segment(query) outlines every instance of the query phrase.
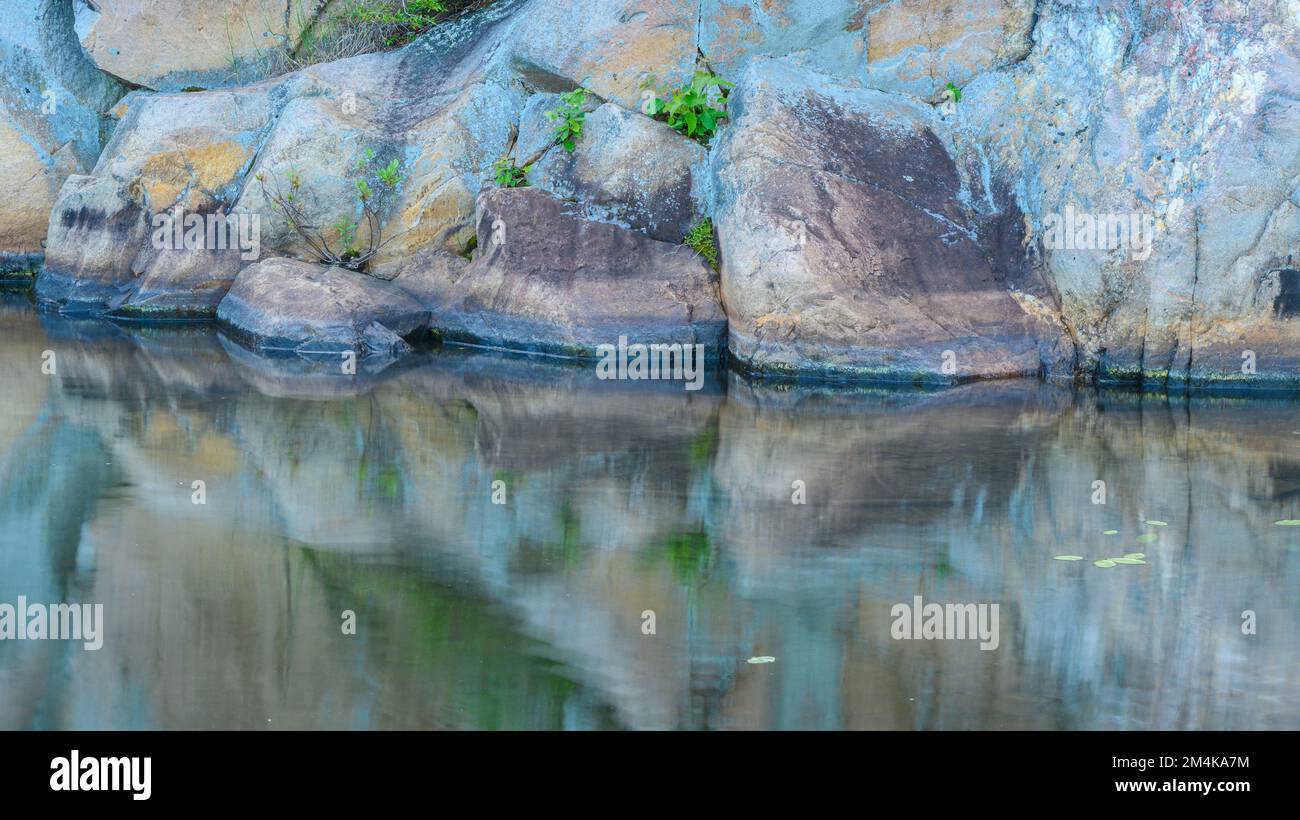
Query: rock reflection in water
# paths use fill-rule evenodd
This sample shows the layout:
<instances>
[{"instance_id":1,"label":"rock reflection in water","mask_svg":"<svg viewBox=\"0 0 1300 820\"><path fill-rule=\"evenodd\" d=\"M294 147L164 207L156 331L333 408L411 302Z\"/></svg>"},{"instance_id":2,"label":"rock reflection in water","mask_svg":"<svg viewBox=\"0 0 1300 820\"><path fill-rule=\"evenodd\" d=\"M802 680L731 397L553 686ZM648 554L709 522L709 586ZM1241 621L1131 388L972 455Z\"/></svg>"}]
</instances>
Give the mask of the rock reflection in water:
<instances>
[{"instance_id":1,"label":"rock reflection in water","mask_svg":"<svg viewBox=\"0 0 1300 820\"><path fill-rule=\"evenodd\" d=\"M102 602L108 629L99 653L55 641L0 642L0 728L1300 728L1298 615L1300 532L1272 522L1300 516L1300 429L1296 402L1083 393L1032 383L980 384L939 392L788 388L717 378L698 393L670 383L600 382L592 368L446 348L345 378L334 364L258 359L204 326L134 327L40 315L10 297L0 303L0 600ZM985 653L972 641L893 641L890 607L913 599L1000 604L1001 647ZM1099 570L1090 560L1141 549L1149 564ZM1168 521L1155 544L1136 545L1146 518ZM341 634L342 611L357 612L358 635ZM1258 634L1242 635L1241 612L1257 612ZM41 374L41 351L56 351L57 374ZM1090 503L1096 479L1107 481L1107 505ZM792 482L806 482L807 504L791 504ZM642 635L642 611L656 612L656 635ZM493 481L506 482L507 504L491 504ZM193 481L206 482L206 505L191 504ZM1089 558L1071 565L1051 559L1063 552Z\"/></svg>"}]
</instances>

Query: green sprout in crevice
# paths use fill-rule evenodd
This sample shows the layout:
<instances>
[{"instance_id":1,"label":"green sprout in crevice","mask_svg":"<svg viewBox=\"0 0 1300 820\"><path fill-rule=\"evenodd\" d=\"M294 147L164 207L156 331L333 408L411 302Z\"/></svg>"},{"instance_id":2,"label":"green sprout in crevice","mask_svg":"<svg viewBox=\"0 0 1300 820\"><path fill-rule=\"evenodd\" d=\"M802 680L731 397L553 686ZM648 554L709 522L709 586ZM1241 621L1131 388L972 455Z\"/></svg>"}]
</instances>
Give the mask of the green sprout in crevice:
<instances>
[{"instance_id":1,"label":"green sprout in crevice","mask_svg":"<svg viewBox=\"0 0 1300 820\"><path fill-rule=\"evenodd\" d=\"M558 123L554 135L554 142L563 146L570 154L575 150L577 138L581 135L586 115L583 106L586 101L587 91L580 87L560 95L561 106L546 113L547 118Z\"/></svg>"},{"instance_id":2,"label":"green sprout in crevice","mask_svg":"<svg viewBox=\"0 0 1300 820\"><path fill-rule=\"evenodd\" d=\"M718 249L715 241L712 221L706 218L698 223L683 239L683 244L700 254L715 271L718 267Z\"/></svg>"},{"instance_id":3,"label":"green sprout in crevice","mask_svg":"<svg viewBox=\"0 0 1300 820\"><path fill-rule=\"evenodd\" d=\"M498 185L504 188L528 187L527 176L532 164L521 167L517 165L512 157L503 156L494 163L495 180Z\"/></svg>"},{"instance_id":4,"label":"green sprout in crevice","mask_svg":"<svg viewBox=\"0 0 1300 820\"><path fill-rule=\"evenodd\" d=\"M651 92L642 109L647 115L665 122L680 133L706 145L716 133L719 123L728 116L723 106L733 84L708 72L696 71L690 83L662 96Z\"/></svg>"},{"instance_id":5,"label":"green sprout in crevice","mask_svg":"<svg viewBox=\"0 0 1300 820\"><path fill-rule=\"evenodd\" d=\"M953 103L959 103L962 98L962 89L951 82L947 82L945 89L945 96Z\"/></svg>"}]
</instances>

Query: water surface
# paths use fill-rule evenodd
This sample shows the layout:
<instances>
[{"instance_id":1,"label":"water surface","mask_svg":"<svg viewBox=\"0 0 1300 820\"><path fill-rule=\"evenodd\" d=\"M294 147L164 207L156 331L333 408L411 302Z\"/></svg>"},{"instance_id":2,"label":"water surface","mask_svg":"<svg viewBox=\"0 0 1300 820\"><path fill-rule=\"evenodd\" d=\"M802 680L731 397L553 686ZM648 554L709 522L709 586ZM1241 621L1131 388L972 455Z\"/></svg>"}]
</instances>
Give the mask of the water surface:
<instances>
[{"instance_id":1,"label":"water surface","mask_svg":"<svg viewBox=\"0 0 1300 820\"><path fill-rule=\"evenodd\" d=\"M593 368L446 348L347 378L332 365L255 358L205 326L138 327L38 314L19 296L0 300L0 599L104 604L105 647L92 653L71 642L0 641L0 728L489 728L1140 729L1300 728L1300 528L1273 524L1300 517L1300 404L1279 398L1185 399L1014 382L931 392L778 387L719 375L698 393L677 385L597 381ZM893 640L891 607L919 595L927 601L999 604L1000 647L982 652L974 641ZM1098 569L1091 560L1140 550L1147 564ZM356 612L357 635L342 634L342 612ZM206 482L206 505L192 504L193 481ZM1242 634L1242 611L1255 611L1255 634ZM805 482L806 504L791 503L794 481ZM45 350L55 351L56 373L40 371ZM1106 481L1107 504L1093 504L1096 480ZM506 504L492 504L493 481L506 486ZM655 612L655 635L642 634L644 611Z\"/></svg>"}]
</instances>

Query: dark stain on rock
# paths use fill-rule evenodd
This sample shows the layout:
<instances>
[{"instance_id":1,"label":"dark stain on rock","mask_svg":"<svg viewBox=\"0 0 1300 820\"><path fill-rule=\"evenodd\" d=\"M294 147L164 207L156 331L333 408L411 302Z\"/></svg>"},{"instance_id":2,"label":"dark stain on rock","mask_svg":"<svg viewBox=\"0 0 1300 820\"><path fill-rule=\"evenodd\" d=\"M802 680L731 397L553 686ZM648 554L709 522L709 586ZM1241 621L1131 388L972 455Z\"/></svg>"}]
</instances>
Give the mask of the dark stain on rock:
<instances>
[{"instance_id":1,"label":"dark stain on rock","mask_svg":"<svg viewBox=\"0 0 1300 820\"><path fill-rule=\"evenodd\" d=\"M1274 313L1279 318L1290 318L1300 315L1300 270L1292 268L1277 271L1279 279L1279 292L1274 302Z\"/></svg>"},{"instance_id":2,"label":"dark stain on rock","mask_svg":"<svg viewBox=\"0 0 1300 820\"><path fill-rule=\"evenodd\" d=\"M59 218L60 225L67 229L85 230L105 224L108 215L102 210L81 207L61 211Z\"/></svg>"}]
</instances>

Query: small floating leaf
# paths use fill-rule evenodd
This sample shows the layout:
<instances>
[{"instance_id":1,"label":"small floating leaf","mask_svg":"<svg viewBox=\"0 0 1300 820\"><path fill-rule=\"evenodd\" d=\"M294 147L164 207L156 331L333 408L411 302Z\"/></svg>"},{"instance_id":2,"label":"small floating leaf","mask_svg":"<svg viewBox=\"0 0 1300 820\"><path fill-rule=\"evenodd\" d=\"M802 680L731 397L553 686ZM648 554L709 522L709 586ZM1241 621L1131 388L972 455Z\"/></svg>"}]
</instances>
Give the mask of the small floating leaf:
<instances>
[{"instance_id":1,"label":"small floating leaf","mask_svg":"<svg viewBox=\"0 0 1300 820\"><path fill-rule=\"evenodd\" d=\"M1149 520L1144 523L1152 526L1163 527L1168 526L1167 522L1156 520Z\"/></svg>"},{"instance_id":2,"label":"small floating leaf","mask_svg":"<svg viewBox=\"0 0 1300 820\"><path fill-rule=\"evenodd\" d=\"M1107 530L1103 532L1103 535L1117 535L1119 531L1115 530L1111 529L1113 530Z\"/></svg>"},{"instance_id":3,"label":"small floating leaf","mask_svg":"<svg viewBox=\"0 0 1300 820\"><path fill-rule=\"evenodd\" d=\"M1134 558L1122 557L1124 558L1116 558L1110 559L1113 563L1118 564L1134 565L1141 564L1146 564L1147 562L1143 560Z\"/></svg>"},{"instance_id":4,"label":"small floating leaf","mask_svg":"<svg viewBox=\"0 0 1300 820\"><path fill-rule=\"evenodd\" d=\"M1099 560L1093 562L1095 566L1103 568L1108 568L1113 567L1116 565L1114 561L1107 559Z\"/></svg>"},{"instance_id":5,"label":"small floating leaf","mask_svg":"<svg viewBox=\"0 0 1300 820\"><path fill-rule=\"evenodd\" d=\"M1124 558L1137 559L1143 559L1146 557L1144 553L1138 552L1131 553L1125 554Z\"/></svg>"},{"instance_id":6,"label":"small floating leaf","mask_svg":"<svg viewBox=\"0 0 1300 820\"><path fill-rule=\"evenodd\" d=\"M772 656L756 656L748 659L746 663L753 664L762 664L771 663L777 660Z\"/></svg>"},{"instance_id":7,"label":"small floating leaf","mask_svg":"<svg viewBox=\"0 0 1300 820\"><path fill-rule=\"evenodd\" d=\"M1280 526L1300 526L1300 519L1287 519L1283 520L1275 521L1275 525Z\"/></svg>"},{"instance_id":8,"label":"small floating leaf","mask_svg":"<svg viewBox=\"0 0 1300 820\"><path fill-rule=\"evenodd\" d=\"M1148 533L1138 537L1136 540L1141 543L1147 543L1155 541L1159 538L1155 533Z\"/></svg>"},{"instance_id":9,"label":"small floating leaf","mask_svg":"<svg viewBox=\"0 0 1300 820\"><path fill-rule=\"evenodd\" d=\"M1056 555L1058 556L1053 556L1054 560L1063 561L1077 561L1084 560L1084 556L1072 555Z\"/></svg>"}]
</instances>

